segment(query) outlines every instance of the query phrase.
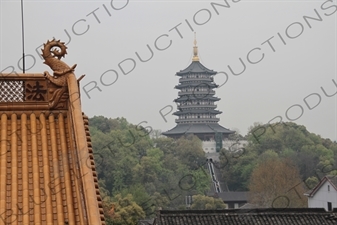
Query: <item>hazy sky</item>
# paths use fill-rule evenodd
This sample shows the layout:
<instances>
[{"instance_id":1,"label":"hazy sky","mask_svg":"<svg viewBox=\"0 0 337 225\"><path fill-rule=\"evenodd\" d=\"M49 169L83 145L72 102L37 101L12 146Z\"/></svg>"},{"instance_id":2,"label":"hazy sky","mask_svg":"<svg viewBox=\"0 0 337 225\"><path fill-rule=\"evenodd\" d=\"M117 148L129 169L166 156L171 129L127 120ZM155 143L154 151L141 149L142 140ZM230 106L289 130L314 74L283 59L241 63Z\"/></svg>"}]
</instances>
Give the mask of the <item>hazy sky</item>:
<instances>
[{"instance_id":1,"label":"hazy sky","mask_svg":"<svg viewBox=\"0 0 337 225\"><path fill-rule=\"evenodd\" d=\"M129 122L165 131L174 127L176 117L171 114L177 109L173 101L178 95L178 90L174 89L180 79L174 74L191 64L194 32L197 32L200 60L203 65L220 73L215 77L215 81L222 86L216 89L216 95L222 99L218 102L218 109L223 112L220 116L220 124L225 127L239 129L242 134L246 134L249 126L256 122L267 123L274 118L273 122L292 120L307 127L309 131L337 141L337 93L337 44L337 0L312 1L308 0L294 1L259 0L223 1L175 1L171 0L135 1L52 1L24 1L25 29L25 47L27 72L42 73L46 70L51 71L42 61L36 51L41 44L54 37L68 43L68 54L64 61L70 65L78 64L75 72L78 77L86 73L85 78L81 81L82 109L88 116L101 115L114 118L125 117ZM0 71L11 72L13 66L20 73L22 51L21 38L21 20L20 1L0 0ZM165 114L170 113L163 118L160 113ZM245 64L245 70L240 60Z\"/></svg>"}]
</instances>

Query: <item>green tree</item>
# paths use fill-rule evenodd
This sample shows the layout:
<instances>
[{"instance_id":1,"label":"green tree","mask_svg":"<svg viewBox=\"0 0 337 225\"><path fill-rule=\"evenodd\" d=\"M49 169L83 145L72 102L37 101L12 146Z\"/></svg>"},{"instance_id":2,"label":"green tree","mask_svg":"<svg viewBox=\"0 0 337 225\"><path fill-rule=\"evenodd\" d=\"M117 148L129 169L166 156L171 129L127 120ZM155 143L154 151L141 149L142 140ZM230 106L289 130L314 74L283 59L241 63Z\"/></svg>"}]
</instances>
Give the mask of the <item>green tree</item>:
<instances>
[{"instance_id":1,"label":"green tree","mask_svg":"<svg viewBox=\"0 0 337 225\"><path fill-rule=\"evenodd\" d=\"M223 209L227 208L227 205L221 200L223 199L215 198L211 197L202 195L196 195L192 196L192 202L191 209L204 210L219 209Z\"/></svg>"},{"instance_id":2,"label":"green tree","mask_svg":"<svg viewBox=\"0 0 337 225\"><path fill-rule=\"evenodd\" d=\"M284 123L264 124L255 123L251 126L247 137L248 143L243 154L238 157L233 157L232 153L228 151L222 152L223 156L221 162L222 172L230 190L235 191L248 189L248 182L252 172L255 167L261 159L261 157L265 157L267 152L279 158L291 158L300 172L301 179L306 180L307 178L317 176L316 174L323 176L327 174L332 174L336 172L333 168L337 168L336 162L337 158L337 144L328 139L323 139L318 135L311 133L303 126L290 122ZM327 166L332 167L332 169L326 170ZM319 172L325 170L325 174Z\"/></svg>"},{"instance_id":3,"label":"green tree","mask_svg":"<svg viewBox=\"0 0 337 225\"><path fill-rule=\"evenodd\" d=\"M194 135L187 135L189 136L184 136L180 138L176 141L175 152L175 153L179 158L183 164L187 165L190 169L194 169L198 167L204 162L206 161L205 152L203 151L202 144L201 140L196 136Z\"/></svg>"},{"instance_id":4,"label":"green tree","mask_svg":"<svg viewBox=\"0 0 337 225\"><path fill-rule=\"evenodd\" d=\"M145 213L141 207L135 202L133 200L133 196L130 194L123 198L120 194L118 194L111 200L108 206L109 210L106 214L112 222L112 224L117 225L136 225L139 219L141 219L145 218Z\"/></svg>"}]
</instances>

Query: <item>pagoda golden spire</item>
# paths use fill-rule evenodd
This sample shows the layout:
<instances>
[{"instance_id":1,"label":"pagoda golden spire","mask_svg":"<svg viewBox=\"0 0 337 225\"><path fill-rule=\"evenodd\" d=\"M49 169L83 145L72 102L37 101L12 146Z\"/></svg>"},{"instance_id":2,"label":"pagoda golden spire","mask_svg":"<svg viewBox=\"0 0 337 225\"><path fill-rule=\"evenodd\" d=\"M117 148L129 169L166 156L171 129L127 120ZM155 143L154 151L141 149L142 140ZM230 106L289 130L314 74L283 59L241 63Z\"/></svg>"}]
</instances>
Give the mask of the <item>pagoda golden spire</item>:
<instances>
[{"instance_id":1,"label":"pagoda golden spire","mask_svg":"<svg viewBox=\"0 0 337 225\"><path fill-rule=\"evenodd\" d=\"M196 38L196 32L194 32L194 44L193 51L194 55L192 59L192 61L199 61L198 52L198 50Z\"/></svg>"}]
</instances>

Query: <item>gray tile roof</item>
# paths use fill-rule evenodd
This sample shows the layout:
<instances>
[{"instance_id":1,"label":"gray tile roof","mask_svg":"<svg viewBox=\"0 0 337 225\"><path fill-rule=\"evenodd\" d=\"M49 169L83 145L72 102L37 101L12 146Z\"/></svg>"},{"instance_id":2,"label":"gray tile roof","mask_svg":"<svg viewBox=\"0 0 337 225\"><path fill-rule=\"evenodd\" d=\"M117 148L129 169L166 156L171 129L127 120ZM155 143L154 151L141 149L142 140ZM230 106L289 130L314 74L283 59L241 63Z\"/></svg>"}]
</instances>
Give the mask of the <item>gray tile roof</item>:
<instances>
[{"instance_id":1,"label":"gray tile roof","mask_svg":"<svg viewBox=\"0 0 337 225\"><path fill-rule=\"evenodd\" d=\"M248 200L248 193L250 192L220 192L222 193L217 193L217 196L221 198L224 202L240 202L238 201L247 202Z\"/></svg>"},{"instance_id":2,"label":"gray tile roof","mask_svg":"<svg viewBox=\"0 0 337 225\"><path fill-rule=\"evenodd\" d=\"M228 210L193 210L171 211L165 210L159 211L156 220L155 225L331 225L336 224L337 218L337 213L326 212L324 209L303 208L299 209L287 209L279 211L283 209L274 209L270 208L268 209L256 209L244 210L240 209Z\"/></svg>"},{"instance_id":3,"label":"gray tile roof","mask_svg":"<svg viewBox=\"0 0 337 225\"><path fill-rule=\"evenodd\" d=\"M217 73L218 72L209 69L204 66L198 61L193 61L187 68L176 73L177 76L190 73L207 73L213 75Z\"/></svg>"},{"instance_id":4,"label":"gray tile roof","mask_svg":"<svg viewBox=\"0 0 337 225\"><path fill-rule=\"evenodd\" d=\"M171 135L179 134L183 135L184 134L201 134L205 133L205 134L209 133L210 134L214 134L215 132L227 134L230 134L235 132L223 127L220 125L216 123L212 124L211 123L207 124L179 124L177 125L172 129L166 132L161 133L164 135L168 135L173 134Z\"/></svg>"}]
</instances>

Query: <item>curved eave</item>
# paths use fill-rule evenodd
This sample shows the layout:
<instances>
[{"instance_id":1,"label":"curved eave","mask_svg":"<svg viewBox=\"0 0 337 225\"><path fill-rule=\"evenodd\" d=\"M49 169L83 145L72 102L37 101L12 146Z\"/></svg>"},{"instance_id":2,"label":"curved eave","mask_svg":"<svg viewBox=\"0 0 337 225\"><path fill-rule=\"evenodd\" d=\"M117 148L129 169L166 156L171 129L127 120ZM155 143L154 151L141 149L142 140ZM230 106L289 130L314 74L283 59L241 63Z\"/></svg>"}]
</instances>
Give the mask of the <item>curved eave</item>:
<instances>
[{"instance_id":1,"label":"curved eave","mask_svg":"<svg viewBox=\"0 0 337 225\"><path fill-rule=\"evenodd\" d=\"M204 66L198 61L193 61L187 68L176 73L177 76L181 76L185 74L194 73L200 73L212 75L214 75L218 72L209 69Z\"/></svg>"},{"instance_id":2,"label":"curved eave","mask_svg":"<svg viewBox=\"0 0 337 225\"><path fill-rule=\"evenodd\" d=\"M230 130L216 123L210 124L196 124L190 123L192 124L179 124L177 125L172 129L168 131L162 133L163 135L170 136L178 135L191 134L216 134L214 133L231 134L236 132L231 130Z\"/></svg>"},{"instance_id":3,"label":"curved eave","mask_svg":"<svg viewBox=\"0 0 337 225\"><path fill-rule=\"evenodd\" d=\"M206 87L209 88L217 88L219 85L212 83L207 83L203 82L205 83L198 83L184 84L180 84L175 86L176 89L178 89L186 87L200 87L200 88L208 86ZM206 85L203 84L208 84Z\"/></svg>"}]
</instances>

